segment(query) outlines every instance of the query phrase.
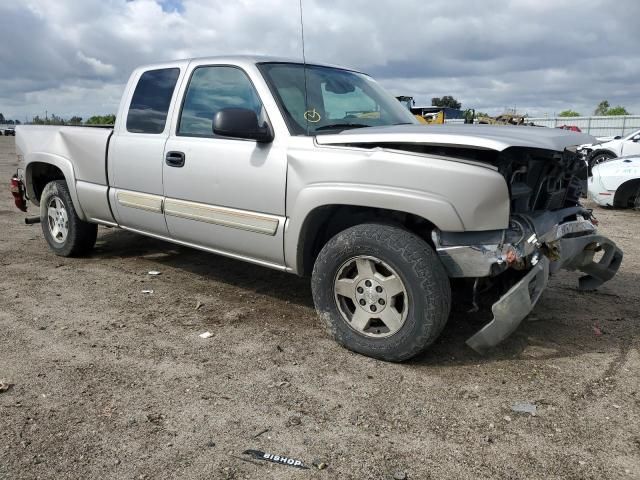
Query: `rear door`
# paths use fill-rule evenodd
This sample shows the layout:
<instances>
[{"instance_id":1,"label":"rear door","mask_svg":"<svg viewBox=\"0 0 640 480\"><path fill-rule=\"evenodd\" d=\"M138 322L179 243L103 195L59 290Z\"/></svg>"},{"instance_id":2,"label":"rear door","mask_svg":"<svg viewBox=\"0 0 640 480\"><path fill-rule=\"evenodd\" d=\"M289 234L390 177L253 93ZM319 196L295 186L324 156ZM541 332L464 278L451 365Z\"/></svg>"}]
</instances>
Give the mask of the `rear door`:
<instances>
[{"instance_id":1,"label":"rear door","mask_svg":"<svg viewBox=\"0 0 640 480\"><path fill-rule=\"evenodd\" d=\"M163 193L162 173L164 158L164 149L171 119L171 105L175 99L178 85L186 66L185 62L180 64L173 64L140 71L134 88L124 94L129 96L125 111L119 112L119 116L126 116L119 123L110 143L108 156L110 191L110 200L116 219L121 226L147 233L163 236L167 236L168 232L162 211Z\"/></svg>"},{"instance_id":2,"label":"rear door","mask_svg":"<svg viewBox=\"0 0 640 480\"><path fill-rule=\"evenodd\" d=\"M232 256L272 266L281 266L283 262L283 241L287 159L284 138L277 133L274 142L266 144L250 140L226 138L213 135L211 123L216 112L224 108L237 107L254 110L262 123L269 117L256 85L262 78L256 73L252 80L245 69L232 65L199 64L195 61L189 67L181 93L182 102L166 145L164 169L165 218L172 238Z\"/></svg>"}]
</instances>

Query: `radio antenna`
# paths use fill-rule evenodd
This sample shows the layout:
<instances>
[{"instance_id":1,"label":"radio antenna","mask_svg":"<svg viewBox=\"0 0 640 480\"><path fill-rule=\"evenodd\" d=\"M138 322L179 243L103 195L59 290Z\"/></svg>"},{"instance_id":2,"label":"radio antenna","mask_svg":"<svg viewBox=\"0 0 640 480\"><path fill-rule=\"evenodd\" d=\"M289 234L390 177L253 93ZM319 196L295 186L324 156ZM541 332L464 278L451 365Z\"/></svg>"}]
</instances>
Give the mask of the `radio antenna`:
<instances>
[{"instance_id":1,"label":"radio antenna","mask_svg":"<svg viewBox=\"0 0 640 480\"><path fill-rule=\"evenodd\" d=\"M304 33L303 12L303 0L299 0L300 22L301 32L302 54L303 64L304 86L305 108L305 112L304 117L306 125L307 135L309 134L309 123L307 117L307 112L309 109L308 95L307 80L307 69L306 62L305 41Z\"/></svg>"}]
</instances>

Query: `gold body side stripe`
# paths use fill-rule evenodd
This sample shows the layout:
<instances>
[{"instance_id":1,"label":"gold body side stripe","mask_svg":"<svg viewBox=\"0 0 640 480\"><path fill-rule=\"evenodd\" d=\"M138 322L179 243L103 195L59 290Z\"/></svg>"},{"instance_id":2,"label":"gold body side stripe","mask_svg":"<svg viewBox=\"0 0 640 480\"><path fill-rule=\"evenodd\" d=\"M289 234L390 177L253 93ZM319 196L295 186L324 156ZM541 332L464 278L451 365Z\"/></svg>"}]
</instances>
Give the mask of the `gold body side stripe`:
<instances>
[{"instance_id":1,"label":"gold body side stripe","mask_svg":"<svg viewBox=\"0 0 640 480\"><path fill-rule=\"evenodd\" d=\"M165 199L164 206L164 210L166 215L209 223L234 228L245 230L268 235L275 235L279 224L279 220L276 216L222 207L175 199Z\"/></svg>"},{"instance_id":2,"label":"gold body side stripe","mask_svg":"<svg viewBox=\"0 0 640 480\"><path fill-rule=\"evenodd\" d=\"M162 213L162 204L163 196L127 191L118 191L116 195L117 200L120 205L127 207L145 210L158 213Z\"/></svg>"}]
</instances>

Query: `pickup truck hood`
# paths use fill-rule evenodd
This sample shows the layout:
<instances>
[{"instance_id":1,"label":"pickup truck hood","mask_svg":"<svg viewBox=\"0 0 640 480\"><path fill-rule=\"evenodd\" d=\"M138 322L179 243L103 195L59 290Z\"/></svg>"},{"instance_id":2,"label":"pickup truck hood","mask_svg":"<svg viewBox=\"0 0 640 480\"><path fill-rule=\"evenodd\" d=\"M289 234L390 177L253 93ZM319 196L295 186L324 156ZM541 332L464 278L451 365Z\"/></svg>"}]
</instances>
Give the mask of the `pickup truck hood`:
<instances>
[{"instance_id":1,"label":"pickup truck hood","mask_svg":"<svg viewBox=\"0 0 640 480\"><path fill-rule=\"evenodd\" d=\"M485 150L503 151L511 147L521 147L538 148L562 152L567 148L596 141L593 136L561 129L538 127L480 125L433 125L427 126L417 125L399 125L383 127L375 127L347 130L337 134L327 134L317 135L316 142L321 145L369 146L391 144L413 144L471 148Z\"/></svg>"}]
</instances>

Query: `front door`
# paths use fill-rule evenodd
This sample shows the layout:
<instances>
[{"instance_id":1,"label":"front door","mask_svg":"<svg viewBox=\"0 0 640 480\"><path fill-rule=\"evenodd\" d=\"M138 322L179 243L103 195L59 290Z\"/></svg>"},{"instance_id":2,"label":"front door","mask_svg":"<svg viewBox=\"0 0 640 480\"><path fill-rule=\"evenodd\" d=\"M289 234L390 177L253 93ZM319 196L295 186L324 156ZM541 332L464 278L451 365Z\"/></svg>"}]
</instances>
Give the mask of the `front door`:
<instances>
[{"instance_id":1,"label":"front door","mask_svg":"<svg viewBox=\"0 0 640 480\"><path fill-rule=\"evenodd\" d=\"M265 109L250 79L242 69L232 66L201 65L192 67L191 79L185 89L183 104L177 122L166 143L163 173L165 203L164 212L170 236L174 239L229 255L275 266L283 265L283 242L286 178L286 150L276 142L265 144L250 140L224 138L212 134L212 123L215 113L222 109L232 107L254 109L261 122L267 121Z\"/></svg>"}]
</instances>

